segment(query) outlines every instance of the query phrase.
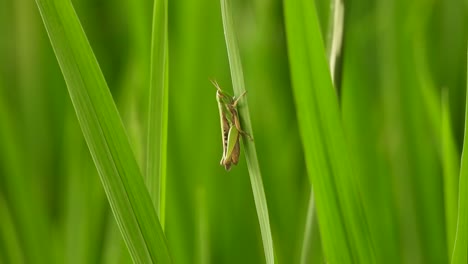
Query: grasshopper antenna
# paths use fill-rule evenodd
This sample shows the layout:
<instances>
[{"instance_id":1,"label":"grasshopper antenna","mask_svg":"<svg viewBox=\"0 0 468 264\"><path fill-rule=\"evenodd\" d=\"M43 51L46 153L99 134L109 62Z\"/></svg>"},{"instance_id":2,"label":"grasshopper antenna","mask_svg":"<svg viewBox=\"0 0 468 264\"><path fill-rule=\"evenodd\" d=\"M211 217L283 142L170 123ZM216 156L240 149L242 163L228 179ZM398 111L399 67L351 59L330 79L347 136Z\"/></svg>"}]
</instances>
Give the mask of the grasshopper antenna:
<instances>
[{"instance_id":1,"label":"grasshopper antenna","mask_svg":"<svg viewBox=\"0 0 468 264\"><path fill-rule=\"evenodd\" d=\"M221 90L220 86L219 85L216 80L210 79L210 82L214 85L217 90Z\"/></svg>"}]
</instances>

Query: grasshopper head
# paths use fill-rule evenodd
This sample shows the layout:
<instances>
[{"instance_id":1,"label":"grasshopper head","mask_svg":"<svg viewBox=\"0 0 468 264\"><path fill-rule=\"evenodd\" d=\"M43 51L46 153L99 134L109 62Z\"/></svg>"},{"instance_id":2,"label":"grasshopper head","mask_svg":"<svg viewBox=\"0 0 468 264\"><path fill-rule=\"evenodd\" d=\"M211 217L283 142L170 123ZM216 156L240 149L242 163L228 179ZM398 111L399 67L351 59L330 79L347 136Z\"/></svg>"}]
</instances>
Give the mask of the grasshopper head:
<instances>
[{"instance_id":1,"label":"grasshopper head","mask_svg":"<svg viewBox=\"0 0 468 264\"><path fill-rule=\"evenodd\" d=\"M216 96L220 99L225 103L230 103L232 100L230 95L222 90L216 80L210 80L213 85L214 85L217 90Z\"/></svg>"},{"instance_id":2,"label":"grasshopper head","mask_svg":"<svg viewBox=\"0 0 468 264\"><path fill-rule=\"evenodd\" d=\"M216 80L210 80L213 85L214 85L217 90L216 96L218 97L216 98L224 98L224 94L222 90Z\"/></svg>"}]
</instances>

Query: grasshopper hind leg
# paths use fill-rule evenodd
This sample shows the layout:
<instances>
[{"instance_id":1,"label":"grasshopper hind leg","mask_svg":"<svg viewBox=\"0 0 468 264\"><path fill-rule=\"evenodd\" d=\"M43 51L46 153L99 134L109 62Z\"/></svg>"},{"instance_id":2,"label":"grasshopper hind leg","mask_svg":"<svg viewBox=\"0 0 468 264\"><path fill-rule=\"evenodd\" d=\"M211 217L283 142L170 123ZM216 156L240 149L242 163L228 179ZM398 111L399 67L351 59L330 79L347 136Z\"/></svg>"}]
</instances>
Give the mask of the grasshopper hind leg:
<instances>
[{"instance_id":1,"label":"grasshopper hind leg","mask_svg":"<svg viewBox=\"0 0 468 264\"><path fill-rule=\"evenodd\" d=\"M239 160L240 152L240 144L238 140L236 144L234 147L232 154L232 163L235 165L237 165Z\"/></svg>"},{"instance_id":2,"label":"grasshopper hind leg","mask_svg":"<svg viewBox=\"0 0 468 264\"><path fill-rule=\"evenodd\" d=\"M253 137L249 134L246 132L242 130L239 130L239 133L244 136L245 136L251 141L253 141Z\"/></svg>"}]
</instances>

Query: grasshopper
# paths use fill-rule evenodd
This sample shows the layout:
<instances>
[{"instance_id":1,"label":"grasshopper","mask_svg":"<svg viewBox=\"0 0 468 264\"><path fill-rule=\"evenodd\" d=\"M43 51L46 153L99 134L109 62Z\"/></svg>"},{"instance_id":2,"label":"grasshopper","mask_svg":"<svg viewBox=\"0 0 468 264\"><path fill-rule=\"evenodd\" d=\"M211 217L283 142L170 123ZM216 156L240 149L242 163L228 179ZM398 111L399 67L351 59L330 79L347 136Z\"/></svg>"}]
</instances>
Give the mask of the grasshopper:
<instances>
[{"instance_id":1,"label":"grasshopper","mask_svg":"<svg viewBox=\"0 0 468 264\"><path fill-rule=\"evenodd\" d=\"M223 149L223 153L220 165L224 166L228 172L233 164L237 166L240 154L240 142L239 144L240 135L245 135L251 140L253 139L249 134L242 130L239 119L239 115L237 109L237 105L240 99L245 96L246 92L242 93L238 98L232 97L221 89L219 85L216 81L211 81L217 90L216 95L220 115Z\"/></svg>"}]
</instances>

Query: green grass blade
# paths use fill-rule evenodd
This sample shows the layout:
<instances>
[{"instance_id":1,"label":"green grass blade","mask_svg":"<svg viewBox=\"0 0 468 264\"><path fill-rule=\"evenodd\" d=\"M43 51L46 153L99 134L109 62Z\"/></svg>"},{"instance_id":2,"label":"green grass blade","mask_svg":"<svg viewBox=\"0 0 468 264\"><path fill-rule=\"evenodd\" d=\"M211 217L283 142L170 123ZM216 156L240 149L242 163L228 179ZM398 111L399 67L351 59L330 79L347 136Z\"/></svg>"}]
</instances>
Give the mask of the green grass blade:
<instances>
[{"instance_id":1,"label":"green grass blade","mask_svg":"<svg viewBox=\"0 0 468 264\"><path fill-rule=\"evenodd\" d=\"M442 155L443 169L444 191L445 219L446 225L447 247L449 251L449 257L454 247L455 236L457 227L457 209L458 186L460 162L452 126L448 94L445 93L442 99Z\"/></svg>"},{"instance_id":2,"label":"green grass blade","mask_svg":"<svg viewBox=\"0 0 468 264\"><path fill-rule=\"evenodd\" d=\"M142 172L146 172L148 119L148 110L150 73L151 49L151 30L152 2L144 0L129 1L119 2L115 9L124 15L118 19L123 23L129 26L128 31L129 35L124 39L129 42L127 47L129 52L126 63L123 70L119 75L120 80L117 86L120 91L117 95L113 95L125 126L138 163Z\"/></svg>"},{"instance_id":3,"label":"green grass blade","mask_svg":"<svg viewBox=\"0 0 468 264\"><path fill-rule=\"evenodd\" d=\"M453 254L451 264L464 264L468 262L468 193L468 155L467 157L468 145L468 100L466 100L465 119L465 130L460 172L459 183L458 217L457 229ZM467 78L468 76L468 68L467 70ZM468 89L468 82L467 84L467 91ZM468 98L468 92L467 95Z\"/></svg>"},{"instance_id":4,"label":"green grass blade","mask_svg":"<svg viewBox=\"0 0 468 264\"><path fill-rule=\"evenodd\" d=\"M275 263L275 259L271 229L267 204L264 188L256 151L255 142L243 137L243 144L249 172L251 184L260 226L265 256L267 264ZM242 66L236 38L228 0L221 0L221 10L225 37L230 66L233 89L236 96L239 96L245 92L245 86ZM244 130L251 135L253 135L248 106L247 98L243 98L238 105L241 125Z\"/></svg>"},{"instance_id":5,"label":"green grass blade","mask_svg":"<svg viewBox=\"0 0 468 264\"><path fill-rule=\"evenodd\" d=\"M338 58L341 54L342 50L343 28L344 16L344 6L341 0L330 1L330 7L327 43L327 54L330 71L333 83L336 83L336 65ZM315 209L316 211L313 191L311 191L309 201L305 230L301 252L301 263L304 264L311 262L315 254L320 255L320 252L311 252L313 236L317 236L317 232L313 233L313 226L318 224L316 223Z\"/></svg>"},{"instance_id":6,"label":"green grass blade","mask_svg":"<svg viewBox=\"0 0 468 264\"><path fill-rule=\"evenodd\" d=\"M456 233L457 215L458 181L460 162L451 119L450 102L447 88L443 88L441 97L439 91L435 86L433 79L428 68L429 64L425 55L428 52L424 42L423 30L420 30L414 37L414 58L418 71L417 78L421 85L418 85L424 108L431 129L435 139L440 140L440 145L439 154L442 165L443 173L443 187L445 218L445 232L447 243L448 256L451 257ZM426 14L420 20L421 25L424 25L429 16L426 11L422 13Z\"/></svg>"},{"instance_id":7,"label":"green grass blade","mask_svg":"<svg viewBox=\"0 0 468 264\"><path fill-rule=\"evenodd\" d=\"M329 30L327 40L327 56L328 58L330 71L332 78L333 83L336 83L337 63L338 57L341 56L342 51L343 39L344 8L344 3L340 0L332 0L330 5Z\"/></svg>"},{"instance_id":8,"label":"green grass blade","mask_svg":"<svg viewBox=\"0 0 468 264\"><path fill-rule=\"evenodd\" d=\"M303 240L302 245L300 263L303 264L311 263L312 257L313 252L311 252L312 246L312 242L314 234L313 230L314 222L315 207L314 196L312 191L311 190L309 201L307 213L306 223L305 227Z\"/></svg>"},{"instance_id":9,"label":"green grass blade","mask_svg":"<svg viewBox=\"0 0 468 264\"><path fill-rule=\"evenodd\" d=\"M439 153L443 171L443 188L445 217L446 235L448 254L446 255L450 257L453 250L456 230L457 216L458 181L460 162L454 135L451 113L450 109L448 89L444 88L442 91L442 101L433 82L427 65L429 65L425 56L427 52L425 47L422 43L424 38L419 34L415 36L414 53L416 65L419 70L418 79L421 84L418 90L421 96L423 104L429 124L435 139L440 140L440 146Z\"/></svg>"},{"instance_id":10,"label":"green grass blade","mask_svg":"<svg viewBox=\"0 0 468 264\"><path fill-rule=\"evenodd\" d=\"M353 171L351 157L343 130L337 97L334 89L329 71L314 2L295 0L293 1L284 1L287 33L294 92L299 122L309 175L316 195L316 203L325 254L330 263L349 263L354 261L360 263L375 263L375 255L370 232L362 201L357 178Z\"/></svg>"},{"instance_id":11,"label":"green grass blade","mask_svg":"<svg viewBox=\"0 0 468 264\"><path fill-rule=\"evenodd\" d=\"M37 4L64 77L83 133L96 166L113 212L125 242L135 263L170 263L171 259L164 235L139 169L111 94L78 18L70 1L54 0L36 0Z\"/></svg>"},{"instance_id":12,"label":"green grass blade","mask_svg":"<svg viewBox=\"0 0 468 264\"><path fill-rule=\"evenodd\" d=\"M317 110L312 103L307 107L309 102L297 92L296 97L297 113L299 121L299 127L304 148L306 163L309 176L314 188L315 201L322 235L322 241L324 252L328 262L333 263L352 263L352 253L348 243L348 239L340 209L334 181L331 175L330 167L325 152L325 146L322 139L322 133L318 126ZM312 92L309 68L302 66L308 63L304 54L307 54L305 42L303 38L303 25L299 15L301 15L299 1L283 1L284 5L286 27L292 80L295 91ZM307 97L313 97L310 93Z\"/></svg>"},{"instance_id":13,"label":"green grass blade","mask_svg":"<svg viewBox=\"0 0 468 264\"><path fill-rule=\"evenodd\" d=\"M146 183L151 195L163 229L165 221L165 203L167 160L168 106L168 56L167 7L168 5L167 0L154 0L151 64L151 71L149 113L148 127L147 164Z\"/></svg>"}]
</instances>

